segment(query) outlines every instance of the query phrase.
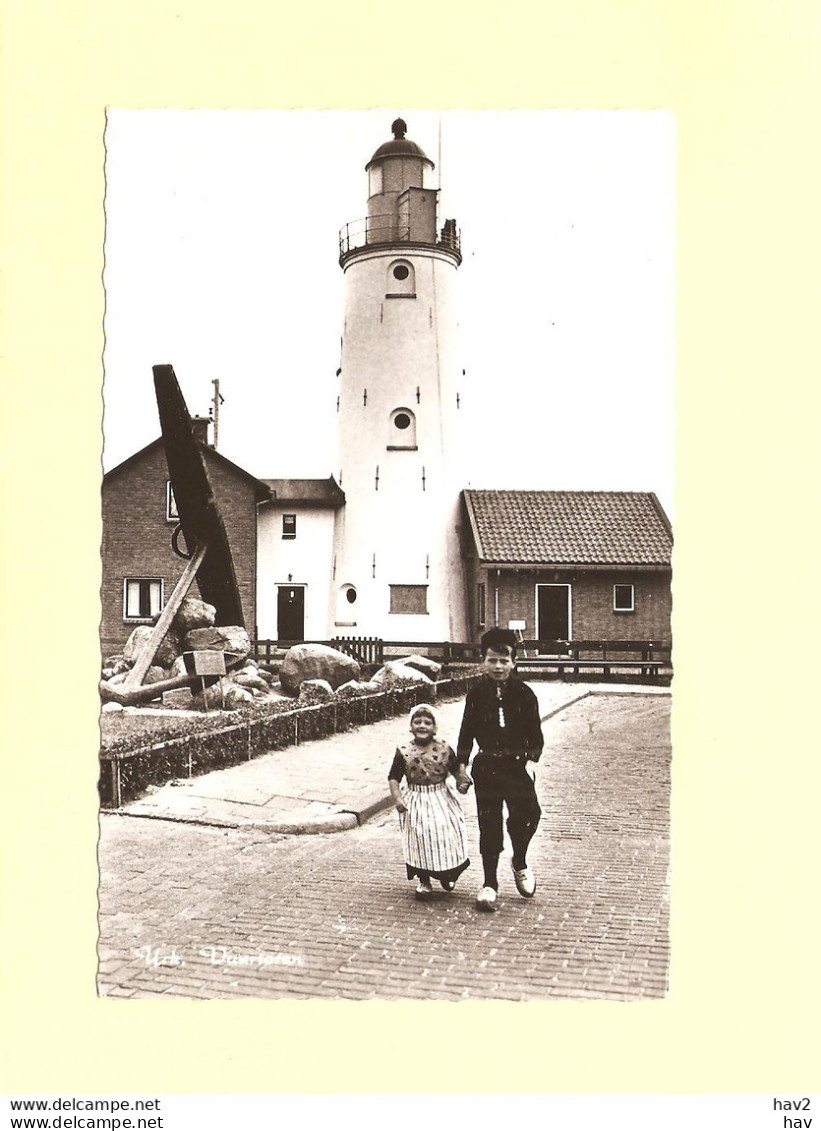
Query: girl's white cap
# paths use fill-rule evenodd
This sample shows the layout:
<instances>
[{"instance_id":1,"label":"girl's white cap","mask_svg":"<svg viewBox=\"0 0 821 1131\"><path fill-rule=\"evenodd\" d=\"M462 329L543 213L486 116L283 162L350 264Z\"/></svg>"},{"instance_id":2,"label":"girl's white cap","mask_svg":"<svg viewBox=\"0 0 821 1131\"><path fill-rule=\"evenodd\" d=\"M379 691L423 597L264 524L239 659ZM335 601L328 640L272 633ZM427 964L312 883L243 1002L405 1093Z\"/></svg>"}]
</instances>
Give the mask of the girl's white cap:
<instances>
[{"instance_id":1,"label":"girl's white cap","mask_svg":"<svg viewBox=\"0 0 821 1131\"><path fill-rule=\"evenodd\" d=\"M439 730L440 721L438 713L432 705L426 703L416 704L409 714L408 721L409 727L418 712L423 712L429 714L434 721L435 731Z\"/></svg>"}]
</instances>

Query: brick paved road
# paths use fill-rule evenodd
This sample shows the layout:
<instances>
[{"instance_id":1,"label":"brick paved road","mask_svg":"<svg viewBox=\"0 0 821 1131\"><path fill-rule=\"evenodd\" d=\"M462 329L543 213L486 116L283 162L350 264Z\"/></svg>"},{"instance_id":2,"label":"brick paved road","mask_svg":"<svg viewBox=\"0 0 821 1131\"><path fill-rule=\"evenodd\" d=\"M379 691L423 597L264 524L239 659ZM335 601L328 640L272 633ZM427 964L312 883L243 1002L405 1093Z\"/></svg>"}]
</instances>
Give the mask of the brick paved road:
<instances>
[{"instance_id":1,"label":"brick paved road","mask_svg":"<svg viewBox=\"0 0 821 1131\"><path fill-rule=\"evenodd\" d=\"M530 855L540 880L536 898L524 902L515 892L507 858L501 862L499 911L493 916L476 912L472 900L481 878L472 796L466 802L474 862L453 894L417 904L404 877L396 814L390 810L359 829L332 835L288 837L247 830L227 830L103 815L101 839L100 992L112 997L482 998L653 998L665 995L667 972L666 874L668 866L669 698L596 696L568 708L545 724L546 746L538 781L544 816Z\"/></svg>"}]
</instances>

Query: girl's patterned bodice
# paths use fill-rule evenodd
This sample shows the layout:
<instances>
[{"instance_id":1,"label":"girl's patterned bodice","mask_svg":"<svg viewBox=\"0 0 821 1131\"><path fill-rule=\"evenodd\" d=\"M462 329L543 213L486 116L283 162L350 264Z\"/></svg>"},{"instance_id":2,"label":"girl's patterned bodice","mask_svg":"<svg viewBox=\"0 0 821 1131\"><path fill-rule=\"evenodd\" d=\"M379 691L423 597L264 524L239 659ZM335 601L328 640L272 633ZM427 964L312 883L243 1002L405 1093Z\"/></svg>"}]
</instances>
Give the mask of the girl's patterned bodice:
<instances>
[{"instance_id":1,"label":"girl's patterned bodice","mask_svg":"<svg viewBox=\"0 0 821 1131\"><path fill-rule=\"evenodd\" d=\"M433 785L444 781L448 773L452 773L456 768L455 754L447 743L434 739L428 746L417 745L416 741L412 740L397 749L397 755L401 757L404 763L405 776L410 784L419 785Z\"/></svg>"}]
</instances>

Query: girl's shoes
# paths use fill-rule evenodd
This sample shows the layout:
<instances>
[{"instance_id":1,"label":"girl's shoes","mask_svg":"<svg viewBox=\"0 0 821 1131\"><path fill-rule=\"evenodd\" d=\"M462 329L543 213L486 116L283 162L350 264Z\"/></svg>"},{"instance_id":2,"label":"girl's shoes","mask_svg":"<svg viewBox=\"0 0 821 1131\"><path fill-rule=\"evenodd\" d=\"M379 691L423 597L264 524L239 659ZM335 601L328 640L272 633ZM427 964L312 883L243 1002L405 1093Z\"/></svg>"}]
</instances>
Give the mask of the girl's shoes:
<instances>
[{"instance_id":1,"label":"girl's shoes","mask_svg":"<svg viewBox=\"0 0 821 1131\"><path fill-rule=\"evenodd\" d=\"M419 880L416 887L415 892L416 898L423 901L433 894L431 885L428 880Z\"/></svg>"},{"instance_id":2,"label":"girl's shoes","mask_svg":"<svg viewBox=\"0 0 821 1131\"><path fill-rule=\"evenodd\" d=\"M455 880L450 881L446 880L439 880L440 884L444 891L448 892L452 892L455 888L456 882Z\"/></svg>"}]
</instances>

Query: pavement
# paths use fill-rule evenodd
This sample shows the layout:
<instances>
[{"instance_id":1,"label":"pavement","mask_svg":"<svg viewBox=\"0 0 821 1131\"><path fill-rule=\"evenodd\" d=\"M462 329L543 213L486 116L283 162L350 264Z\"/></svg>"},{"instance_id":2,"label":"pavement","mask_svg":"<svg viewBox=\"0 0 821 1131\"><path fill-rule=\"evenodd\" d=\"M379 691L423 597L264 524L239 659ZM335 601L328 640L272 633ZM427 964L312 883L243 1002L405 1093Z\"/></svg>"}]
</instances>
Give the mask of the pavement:
<instances>
[{"instance_id":1,"label":"pavement","mask_svg":"<svg viewBox=\"0 0 821 1131\"><path fill-rule=\"evenodd\" d=\"M266 757L244 766L196 779L190 787L165 787L144 802L100 815L98 993L106 998L219 999L490 1000L605 999L625 1002L663 998L667 992L669 952L668 907L670 754L670 695L666 690L535 683L544 715L545 749L536 774L542 819L527 856L539 882L534 899L520 899L511 876L509 847L500 861L497 912L481 913L473 901L482 879L473 793L463 798L472 863L451 894L440 891L420 903L405 875L398 818L392 809L368 811L374 798L385 797L385 775L404 725L402 718ZM340 829L343 815L364 823L333 835L289 835L259 822L258 810L268 808L270 821L297 828L308 819ZM445 704L443 733L452 740L463 705ZM358 771L342 781L342 743L354 756ZM158 802L150 820L135 812L150 801ZM164 806L170 794L180 816Z\"/></svg>"},{"instance_id":2,"label":"pavement","mask_svg":"<svg viewBox=\"0 0 821 1131\"><path fill-rule=\"evenodd\" d=\"M190 823L233 829L248 828L293 835L343 832L357 827L392 804L386 775L397 744L404 739L405 719L398 717L254 758L243 764L164 784L115 811L123 816ZM532 682L543 722L572 704L592 695L670 695L669 689L657 686L547 682ZM465 701L461 699L436 705L441 721L440 734L455 747Z\"/></svg>"}]
</instances>

